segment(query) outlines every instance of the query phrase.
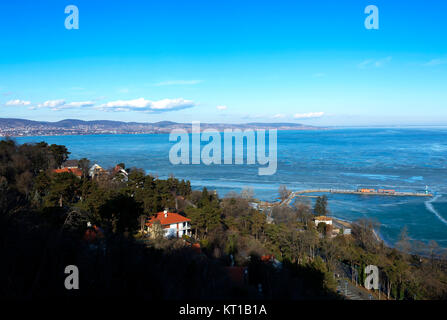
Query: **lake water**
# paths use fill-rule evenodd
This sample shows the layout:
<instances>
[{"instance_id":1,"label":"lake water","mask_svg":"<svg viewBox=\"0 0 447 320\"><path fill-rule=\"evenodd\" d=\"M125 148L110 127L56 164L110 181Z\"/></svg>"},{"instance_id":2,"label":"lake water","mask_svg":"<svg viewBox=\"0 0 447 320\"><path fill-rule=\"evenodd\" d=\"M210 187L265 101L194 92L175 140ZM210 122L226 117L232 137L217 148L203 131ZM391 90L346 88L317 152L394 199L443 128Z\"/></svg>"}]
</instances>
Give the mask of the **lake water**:
<instances>
[{"instance_id":1,"label":"lake water","mask_svg":"<svg viewBox=\"0 0 447 320\"><path fill-rule=\"evenodd\" d=\"M138 135L101 135L79 136L27 137L16 138L19 143L44 141L68 146L73 159L85 157L105 167L111 167L123 161L127 167L138 167L162 178L174 173L177 178L190 180L194 188L216 189L221 196L231 190L238 191L245 187L252 187L257 197L264 200L275 200L279 186L284 183L291 190L318 188L333 188L354 189L362 187L395 189L399 191L424 191L426 184L436 196L431 198L370 196L332 194L328 196L330 211L336 217L350 221L365 217L380 221L380 235L389 244L394 244L403 226L407 226L411 239L424 241L435 240L442 248L447 246L447 129L381 129L339 129L319 131L278 131L278 166L276 174L269 176L258 176L259 165L172 165L169 160L169 151L175 142L169 142L168 134Z\"/></svg>"}]
</instances>

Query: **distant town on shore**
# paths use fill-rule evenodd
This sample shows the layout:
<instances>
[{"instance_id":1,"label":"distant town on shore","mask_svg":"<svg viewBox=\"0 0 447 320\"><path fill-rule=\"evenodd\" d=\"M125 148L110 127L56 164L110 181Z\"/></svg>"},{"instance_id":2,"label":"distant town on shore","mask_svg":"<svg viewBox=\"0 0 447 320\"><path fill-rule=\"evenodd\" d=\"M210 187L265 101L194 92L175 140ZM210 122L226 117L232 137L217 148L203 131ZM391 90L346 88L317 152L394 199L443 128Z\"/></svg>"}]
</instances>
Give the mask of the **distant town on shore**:
<instances>
[{"instance_id":1,"label":"distant town on shore","mask_svg":"<svg viewBox=\"0 0 447 320\"><path fill-rule=\"evenodd\" d=\"M74 119L67 119L55 122L37 121L23 119L5 118L0 118L0 136L45 136L68 135L84 135L107 134L145 134L168 133L175 129L183 129L191 132L191 123L179 123L168 121L164 121L152 123L146 122L128 122L104 120L100 120L86 121ZM215 129L219 131L226 129L256 129L299 130L320 130L324 128L294 123L255 123L235 124L213 123L200 123L201 129Z\"/></svg>"}]
</instances>

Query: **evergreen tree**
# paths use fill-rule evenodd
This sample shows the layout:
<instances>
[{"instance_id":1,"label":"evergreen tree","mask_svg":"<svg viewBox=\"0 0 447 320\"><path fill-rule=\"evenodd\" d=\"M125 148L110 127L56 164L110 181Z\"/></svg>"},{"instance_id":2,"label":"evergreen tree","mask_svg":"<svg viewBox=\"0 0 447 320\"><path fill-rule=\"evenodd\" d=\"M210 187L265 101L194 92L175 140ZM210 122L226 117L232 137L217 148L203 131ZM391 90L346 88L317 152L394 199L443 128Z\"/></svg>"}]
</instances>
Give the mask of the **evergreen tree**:
<instances>
[{"instance_id":1,"label":"evergreen tree","mask_svg":"<svg viewBox=\"0 0 447 320\"><path fill-rule=\"evenodd\" d=\"M68 158L68 156L70 153L66 147L62 145L59 145L53 144L49 146L49 149L55 160L57 167L60 167L64 161L65 162Z\"/></svg>"},{"instance_id":2,"label":"evergreen tree","mask_svg":"<svg viewBox=\"0 0 447 320\"><path fill-rule=\"evenodd\" d=\"M314 208L314 213L319 216L324 216L328 214L328 212L327 205L328 207L327 199L326 195L322 195L324 196L319 196L316 200Z\"/></svg>"}]
</instances>

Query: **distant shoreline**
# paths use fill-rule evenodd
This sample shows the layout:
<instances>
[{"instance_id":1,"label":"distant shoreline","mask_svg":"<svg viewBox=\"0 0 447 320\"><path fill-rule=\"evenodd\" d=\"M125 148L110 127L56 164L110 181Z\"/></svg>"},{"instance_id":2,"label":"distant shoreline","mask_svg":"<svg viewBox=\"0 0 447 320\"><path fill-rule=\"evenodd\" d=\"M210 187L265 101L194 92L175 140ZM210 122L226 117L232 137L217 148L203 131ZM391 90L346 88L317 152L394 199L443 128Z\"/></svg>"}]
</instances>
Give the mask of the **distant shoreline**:
<instances>
[{"instance_id":1,"label":"distant shoreline","mask_svg":"<svg viewBox=\"0 0 447 320\"><path fill-rule=\"evenodd\" d=\"M84 133L80 132L72 133L50 134L24 134L20 135L14 134L8 134L6 135L1 133L1 126L0 128L0 139L11 138L47 137L81 136L102 136L139 135L156 135L171 134L170 130L154 132L119 132L115 133L111 132L92 132ZM291 128L252 128L240 129L245 130L249 129L254 130L268 130L275 129L278 131L299 131L306 132L313 131L317 132L322 131L348 130L353 129L363 130L374 129L393 129L397 130L416 129L443 129L447 130L447 126L419 126L385 127L363 127L313 127ZM218 133L223 133L225 129L217 130ZM239 128L231 127L227 129L237 129ZM187 130L188 135L192 132ZM173 128L173 130L179 128Z\"/></svg>"},{"instance_id":2,"label":"distant shoreline","mask_svg":"<svg viewBox=\"0 0 447 320\"><path fill-rule=\"evenodd\" d=\"M33 137L52 137L75 136L109 136L132 135L163 135L161 134L167 135L171 132L142 132L140 133L88 133L82 134L84 133L64 134L53 134L31 135L1 135L0 133L0 138L12 138ZM315 128L291 129L281 129L275 128L275 130L280 131L317 131L330 130L327 128L319 128L313 129ZM253 129L251 128L246 129L247 130L251 129L252 130L273 130L271 129L257 128ZM215 130L219 133L224 133L224 130ZM191 134L191 132L189 131L186 133Z\"/></svg>"},{"instance_id":3,"label":"distant shoreline","mask_svg":"<svg viewBox=\"0 0 447 320\"><path fill-rule=\"evenodd\" d=\"M57 136L90 135L104 135L127 134L131 135L144 134L165 134L170 133L174 130L182 130L190 133L198 127L202 131L211 129L220 132L224 132L224 130L274 130L283 131L288 130L292 131L297 130L326 130L326 128L295 123L278 122L266 123L256 122L236 124L224 123L203 123L199 122L185 123L180 123L169 121L151 122L129 122L102 120L86 121L75 119L68 119L55 122L35 121L23 119L5 118L0 118L0 136L7 137Z\"/></svg>"}]
</instances>

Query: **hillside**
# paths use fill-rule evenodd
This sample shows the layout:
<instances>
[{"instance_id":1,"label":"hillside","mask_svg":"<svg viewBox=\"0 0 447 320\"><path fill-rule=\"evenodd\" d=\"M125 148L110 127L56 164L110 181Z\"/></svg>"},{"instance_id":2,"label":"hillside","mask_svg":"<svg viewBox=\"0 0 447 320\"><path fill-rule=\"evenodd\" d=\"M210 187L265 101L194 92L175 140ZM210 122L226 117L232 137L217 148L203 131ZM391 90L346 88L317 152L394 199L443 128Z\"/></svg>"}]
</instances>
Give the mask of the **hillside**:
<instances>
[{"instance_id":1,"label":"hillside","mask_svg":"<svg viewBox=\"0 0 447 320\"><path fill-rule=\"evenodd\" d=\"M23 136L46 135L76 135L99 134L138 134L161 133L168 133L174 129L183 129L191 132L191 123L179 123L168 121L164 121L151 123L147 122L128 122L104 120L99 120L87 121L75 119L67 119L55 122L34 121L32 120L8 118L0 118L0 136ZM319 130L323 128L294 123L257 123L235 124L213 123L200 123L201 130L212 128L221 131L225 129L239 129L243 130L248 129L257 129L298 130Z\"/></svg>"}]
</instances>

